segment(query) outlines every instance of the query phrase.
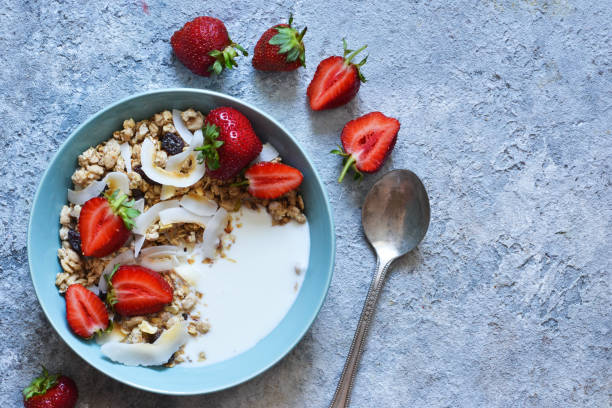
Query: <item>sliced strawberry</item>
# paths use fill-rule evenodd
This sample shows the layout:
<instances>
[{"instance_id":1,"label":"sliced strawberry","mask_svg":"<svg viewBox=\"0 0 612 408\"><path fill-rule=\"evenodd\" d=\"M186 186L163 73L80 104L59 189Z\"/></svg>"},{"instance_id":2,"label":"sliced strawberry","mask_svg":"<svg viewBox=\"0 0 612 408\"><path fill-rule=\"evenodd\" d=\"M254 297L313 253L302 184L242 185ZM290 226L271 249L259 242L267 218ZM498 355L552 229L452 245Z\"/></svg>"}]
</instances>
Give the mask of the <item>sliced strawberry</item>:
<instances>
[{"instance_id":1,"label":"sliced strawberry","mask_svg":"<svg viewBox=\"0 0 612 408\"><path fill-rule=\"evenodd\" d=\"M109 291L107 296L107 300L114 308L115 312L123 316L128 316L141 315L159 312L167 305L171 303L173 299L173 290L169 283L158 273L142 266L132 265L120 266L108 279L109 283Z\"/></svg>"},{"instance_id":2,"label":"sliced strawberry","mask_svg":"<svg viewBox=\"0 0 612 408\"><path fill-rule=\"evenodd\" d=\"M261 162L252 166L246 171L245 176L249 183L248 192L253 196L257 198L268 199L273 199L279 197L288 192L297 188L301 183L303 179L302 173L298 170L290 166L281 163Z\"/></svg>"},{"instance_id":3,"label":"sliced strawberry","mask_svg":"<svg viewBox=\"0 0 612 408\"><path fill-rule=\"evenodd\" d=\"M105 197L96 197L89 200L84 204L79 217L79 231L84 256L103 257L121 248L130 236L130 231L133 226L133 218L139 215L139 211L133 208L134 200L126 201L128 197L117 189L112 195Z\"/></svg>"},{"instance_id":4,"label":"sliced strawberry","mask_svg":"<svg viewBox=\"0 0 612 408\"><path fill-rule=\"evenodd\" d=\"M377 171L382 165L394 147L400 127L400 122L396 119L388 117L379 112L372 112L348 122L343 129L341 136L341 141L344 149L334 150L331 152L345 157L344 166L338 181L342 182L349 168L352 167L355 172L355 179L362 176L361 172L370 173Z\"/></svg>"},{"instance_id":5,"label":"sliced strawberry","mask_svg":"<svg viewBox=\"0 0 612 408\"><path fill-rule=\"evenodd\" d=\"M107 330L109 323L108 312L103 302L92 292L80 284L71 284L68 288L65 294L67 322L74 333L84 338L90 338L97 332Z\"/></svg>"},{"instance_id":6,"label":"sliced strawberry","mask_svg":"<svg viewBox=\"0 0 612 408\"><path fill-rule=\"evenodd\" d=\"M344 53L343 57L337 56L333 56L321 61L307 90L307 94L311 108L315 111L334 108L345 104L355 97L360 87L361 82L367 82L360 71L360 67L364 65L367 60L367 55L362 61L357 64L351 62L353 58L367 47L367 45L355 51L347 49L346 41L343 38Z\"/></svg>"}]
</instances>

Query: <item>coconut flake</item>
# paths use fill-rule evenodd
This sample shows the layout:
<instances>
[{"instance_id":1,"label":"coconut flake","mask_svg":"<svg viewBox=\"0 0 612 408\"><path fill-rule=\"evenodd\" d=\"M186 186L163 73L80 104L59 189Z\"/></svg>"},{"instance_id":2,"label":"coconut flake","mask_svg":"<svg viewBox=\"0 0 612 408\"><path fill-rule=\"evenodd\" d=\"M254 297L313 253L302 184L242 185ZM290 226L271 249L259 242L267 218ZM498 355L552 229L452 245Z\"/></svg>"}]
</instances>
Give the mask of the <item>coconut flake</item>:
<instances>
[{"instance_id":1,"label":"coconut flake","mask_svg":"<svg viewBox=\"0 0 612 408\"><path fill-rule=\"evenodd\" d=\"M99 181L95 181L91 183L83 189L78 191L74 190L68 189L68 198L69 202L78 205L82 205L86 202L92 198L99 196L104 190L106 186L106 182L103 180Z\"/></svg>"},{"instance_id":2,"label":"coconut flake","mask_svg":"<svg viewBox=\"0 0 612 408\"><path fill-rule=\"evenodd\" d=\"M135 201L133 208L137 209L140 213L144 212L144 199L142 198Z\"/></svg>"},{"instance_id":3,"label":"coconut flake","mask_svg":"<svg viewBox=\"0 0 612 408\"><path fill-rule=\"evenodd\" d=\"M197 215L202 216L213 216L217 210L218 206L216 202L205 197L202 197L195 194L189 194L182 197L179 202L181 206L190 212Z\"/></svg>"},{"instance_id":4,"label":"coconut flake","mask_svg":"<svg viewBox=\"0 0 612 408\"><path fill-rule=\"evenodd\" d=\"M135 343L131 344L118 342L110 342L102 345L101 352L106 356L112 360L130 366L136 366L140 365L145 366L160 365L166 363L171 357L182 345L186 343L189 336L187 332L187 323L181 320L176 323L170 328L164 331L158 339L153 344L145 343Z\"/></svg>"},{"instance_id":5,"label":"coconut flake","mask_svg":"<svg viewBox=\"0 0 612 408\"><path fill-rule=\"evenodd\" d=\"M186 144L191 144L193 136L192 132L187 128L181 116L181 111L173 108L172 112L173 124L179 134Z\"/></svg>"},{"instance_id":6,"label":"coconut flake","mask_svg":"<svg viewBox=\"0 0 612 408\"><path fill-rule=\"evenodd\" d=\"M136 261L134 255L131 251L124 251L114 257L108 262L101 275L99 279L98 286L99 292L106 293L108 289L107 283L105 277L111 273L116 265L134 264Z\"/></svg>"},{"instance_id":7,"label":"coconut flake","mask_svg":"<svg viewBox=\"0 0 612 408\"><path fill-rule=\"evenodd\" d=\"M167 185L163 185L161 189L160 198L161 201L166 200L173 197L176 192L176 188L172 186Z\"/></svg>"},{"instance_id":8,"label":"coconut flake","mask_svg":"<svg viewBox=\"0 0 612 408\"><path fill-rule=\"evenodd\" d=\"M169 201L163 201L158 203L154 205L134 219L134 227L132 230L135 234L144 235L149 227L159 219L159 213L164 210L171 208L179 208L179 200L171 200Z\"/></svg>"},{"instance_id":9,"label":"coconut flake","mask_svg":"<svg viewBox=\"0 0 612 408\"><path fill-rule=\"evenodd\" d=\"M145 235L141 235L137 234L134 236L136 237L134 243L134 256L137 257L144 243L145 239Z\"/></svg>"},{"instance_id":10,"label":"coconut flake","mask_svg":"<svg viewBox=\"0 0 612 408\"><path fill-rule=\"evenodd\" d=\"M163 185L168 185L178 187L188 187L196 183L205 173L206 168L204 163L198 163L197 158L196 151L188 149L185 159L180 162L181 164L186 160L191 160L191 168L188 174L181 173L178 169L174 170L169 170L155 166L154 164L155 148L154 144L150 138L146 138L142 143L141 152L141 159L142 169L149 178ZM173 167L179 164L173 161ZM174 156L184 155L184 152Z\"/></svg>"},{"instance_id":11,"label":"coconut flake","mask_svg":"<svg viewBox=\"0 0 612 408\"><path fill-rule=\"evenodd\" d=\"M125 164L125 168L128 173L132 172L131 159L132 150L130 144L126 142L120 145L120 153L123 159Z\"/></svg>"},{"instance_id":12,"label":"coconut flake","mask_svg":"<svg viewBox=\"0 0 612 408\"><path fill-rule=\"evenodd\" d=\"M111 342L119 342L123 340L126 336L121 332L120 325L116 324L110 332L105 332L95 336L95 340L98 345L102 345Z\"/></svg>"},{"instance_id":13,"label":"coconut flake","mask_svg":"<svg viewBox=\"0 0 612 408\"><path fill-rule=\"evenodd\" d=\"M279 157L279 152L270 143L266 143L262 145L262 150L260 153L254 161L255 163L260 162L267 162Z\"/></svg>"},{"instance_id":14,"label":"coconut flake","mask_svg":"<svg viewBox=\"0 0 612 408\"><path fill-rule=\"evenodd\" d=\"M160 246L154 246L143 249L138 260L138 264L156 271L163 271L172 269L180 264L178 257L182 255L183 251L179 247L168 245L164 245Z\"/></svg>"},{"instance_id":15,"label":"coconut flake","mask_svg":"<svg viewBox=\"0 0 612 408\"><path fill-rule=\"evenodd\" d=\"M109 188L109 192L113 192L118 189L125 194L130 194L129 183L130 185L129 177L125 173L119 172L112 172L107 174L103 180Z\"/></svg>"},{"instance_id":16,"label":"coconut flake","mask_svg":"<svg viewBox=\"0 0 612 408\"><path fill-rule=\"evenodd\" d=\"M203 236L203 240L199 248L200 248L203 258L213 258L217 247L219 243L221 234L222 234L227 224L228 213L224 208L220 208L211 219L204 230Z\"/></svg>"},{"instance_id":17,"label":"coconut flake","mask_svg":"<svg viewBox=\"0 0 612 408\"><path fill-rule=\"evenodd\" d=\"M204 227L207 225L211 218L210 216L200 216L193 213L183 208L180 207L176 208L170 208L159 212L160 223L163 225L178 223L194 223Z\"/></svg>"}]
</instances>

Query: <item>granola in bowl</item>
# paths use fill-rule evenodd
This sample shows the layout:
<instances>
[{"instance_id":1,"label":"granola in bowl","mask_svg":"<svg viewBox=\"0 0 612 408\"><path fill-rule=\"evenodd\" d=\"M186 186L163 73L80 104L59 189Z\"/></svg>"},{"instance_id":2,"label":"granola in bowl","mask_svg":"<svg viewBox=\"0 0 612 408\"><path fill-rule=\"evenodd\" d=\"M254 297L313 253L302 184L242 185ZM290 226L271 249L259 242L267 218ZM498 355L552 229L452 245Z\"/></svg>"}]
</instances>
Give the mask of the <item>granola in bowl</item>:
<instances>
[{"instance_id":1,"label":"granola in bowl","mask_svg":"<svg viewBox=\"0 0 612 408\"><path fill-rule=\"evenodd\" d=\"M308 261L308 226L302 197L297 189L303 177L298 170L284 164L273 146L260 142L246 118L233 108L216 108L206 115L193 109L164 111L138 122L130 118L107 140L82 152L78 157L78 166L71 178L73 186L59 215L61 247L57 251L61 269L54 280L59 292L66 295L68 324L81 337L95 337L105 355L114 361L129 365L165 365L217 361L245 350L272 329L282 317L277 313L258 333L242 344L234 344L231 352L222 346L233 329L226 324L248 326L251 317L243 318L249 311L231 311L226 299L228 291L247 299L259 285L267 292L271 287L280 293L291 287L291 295L283 294L275 305L273 295L256 307L249 312L260 313L281 308L286 312L297 295ZM244 272L257 264L267 271L292 267L290 274L275 271L257 276ZM289 244L280 256L261 258L263 251L277 249ZM215 332L217 320L221 328Z\"/></svg>"}]
</instances>

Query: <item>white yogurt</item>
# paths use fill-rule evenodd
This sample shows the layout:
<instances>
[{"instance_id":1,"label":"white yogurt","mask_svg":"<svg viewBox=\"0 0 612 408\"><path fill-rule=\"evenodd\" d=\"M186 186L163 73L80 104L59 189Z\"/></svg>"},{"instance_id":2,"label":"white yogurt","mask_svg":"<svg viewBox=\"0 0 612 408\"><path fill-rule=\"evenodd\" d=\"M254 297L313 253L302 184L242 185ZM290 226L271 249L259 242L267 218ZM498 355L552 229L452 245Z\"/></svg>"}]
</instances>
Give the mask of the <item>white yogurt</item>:
<instances>
[{"instance_id":1,"label":"white yogurt","mask_svg":"<svg viewBox=\"0 0 612 408\"><path fill-rule=\"evenodd\" d=\"M265 210L257 211L244 208L237 213L231 213L234 217L232 234L236 241L225 253L226 257L216 259L213 264L203 264L199 258L194 264L183 264L175 270L205 294L196 308L203 320L208 321L212 327L208 333L190 339L185 346L185 356L192 360L185 365L206 365L228 359L251 348L277 326L295 301L304 278L308 264L310 241L308 224L299 224L294 221L282 226L273 226L271 217ZM205 352L205 361L198 361L199 352Z\"/></svg>"}]
</instances>

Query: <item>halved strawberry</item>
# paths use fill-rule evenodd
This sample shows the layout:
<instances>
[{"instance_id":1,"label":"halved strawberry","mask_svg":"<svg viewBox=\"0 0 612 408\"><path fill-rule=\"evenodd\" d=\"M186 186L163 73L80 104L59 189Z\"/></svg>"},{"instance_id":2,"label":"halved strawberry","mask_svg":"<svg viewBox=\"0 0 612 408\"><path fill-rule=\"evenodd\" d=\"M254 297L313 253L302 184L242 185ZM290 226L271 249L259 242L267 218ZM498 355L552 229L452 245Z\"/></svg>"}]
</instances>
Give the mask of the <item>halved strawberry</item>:
<instances>
[{"instance_id":1,"label":"halved strawberry","mask_svg":"<svg viewBox=\"0 0 612 408\"><path fill-rule=\"evenodd\" d=\"M357 64L351 62L353 58L367 47L366 45L354 51L347 48L347 44L344 38L343 43L344 53L343 57L337 56L333 56L321 61L307 90L307 94L311 108L315 111L334 108L348 103L357 93L360 87L360 83L366 81L359 68L367 62L367 55L362 61Z\"/></svg>"},{"instance_id":2,"label":"halved strawberry","mask_svg":"<svg viewBox=\"0 0 612 408\"><path fill-rule=\"evenodd\" d=\"M249 183L248 191L251 195L257 198L268 199L274 199L298 187L301 183L303 179L302 173L298 170L290 166L281 163L265 162L260 162L252 166L246 171L245 176Z\"/></svg>"},{"instance_id":3,"label":"halved strawberry","mask_svg":"<svg viewBox=\"0 0 612 408\"><path fill-rule=\"evenodd\" d=\"M115 312L123 316L128 316L141 315L159 312L167 305L171 303L173 299L173 290L170 285L159 273L138 265L125 265L116 268L110 277L106 277L109 285L109 289L107 297L107 302L114 307Z\"/></svg>"},{"instance_id":4,"label":"halved strawberry","mask_svg":"<svg viewBox=\"0 0 612 408\"><path fill-rule=\"evenodd\" d=\"M133 218L139 215L139 211L133 208L134 200L127 201L127 196L116 189L110 196L92 198L84 204L79 217L79 231L81 240L83 255L95 257L103 257L121 248L130 236L130 231L134 224Z\"/></svg>"},{"instance_id":5,"label":"halved strawberry","mask_svg":"<svg viewBox=\"0 0 612 408\"><path fill-rule=\"evenodd\" d=\"M67 322L74 333L84 338L90 338L97 332L107 330L109 323L108 312L103 302L92 292L80 284L71 284L68 288L65 294Z\"/></svg>"},{"instance_id":6,"label":"halved strawberry","mask_svg":"<svg viewBox=\"0 0 612 408\"><path fill-rule=\"evenodd\" d=\"M349 121L343 129L341 136L341 140L343 147L338 150L332 150L332 153L340 155L344 157L344 167L337 182L342 182L349 168L352 167L355 172L355 178L357 179L363 176L361 172L370 173L377 171L382 165L387 157L394 147L400 127L400 123L397 119L386 116L380 112L371 112L356 119Z\"/></svg>"}]
</instances>

